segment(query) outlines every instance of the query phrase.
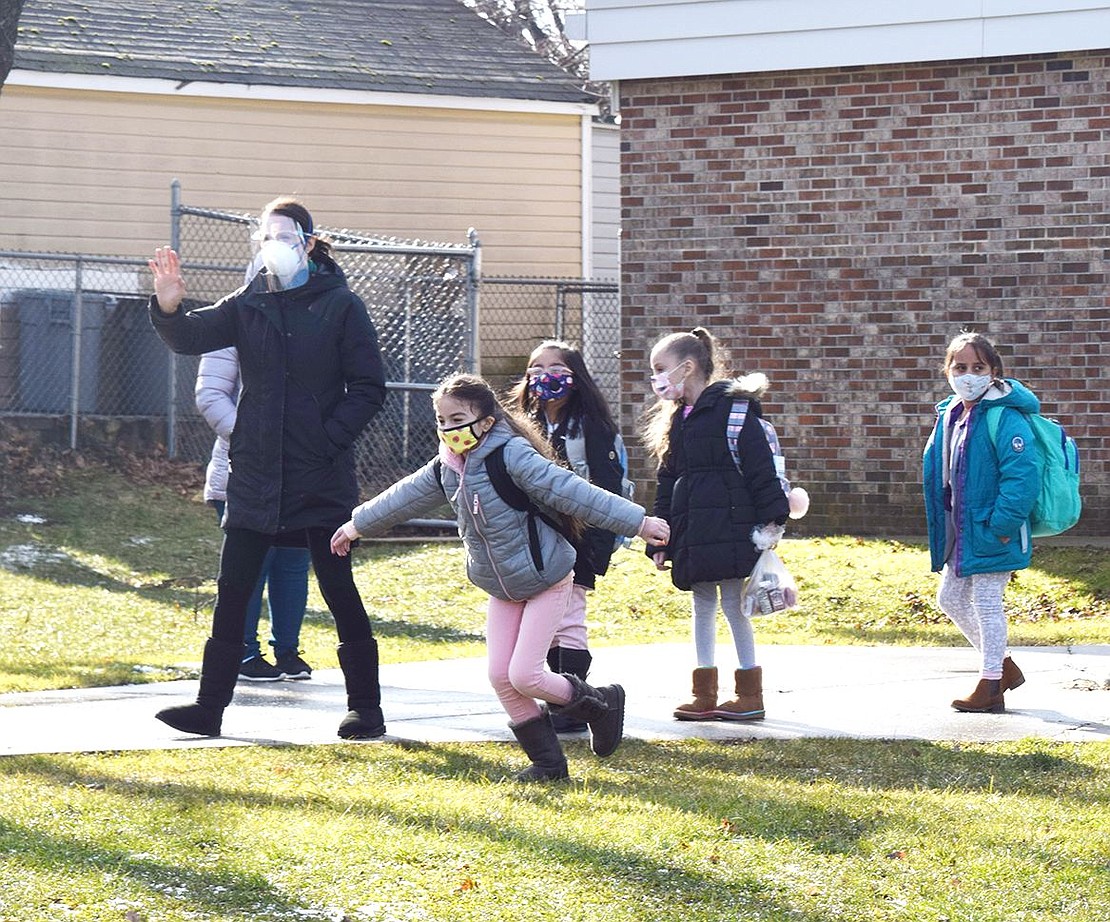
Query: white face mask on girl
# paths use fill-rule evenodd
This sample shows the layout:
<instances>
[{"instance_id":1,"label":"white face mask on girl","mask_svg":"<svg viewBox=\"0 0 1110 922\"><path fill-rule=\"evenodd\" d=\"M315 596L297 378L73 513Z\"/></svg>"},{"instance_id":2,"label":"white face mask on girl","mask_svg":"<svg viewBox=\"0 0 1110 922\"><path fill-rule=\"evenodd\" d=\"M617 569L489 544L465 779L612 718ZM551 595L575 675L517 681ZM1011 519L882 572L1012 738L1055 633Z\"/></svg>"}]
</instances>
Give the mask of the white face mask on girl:
<instances>
[{"instance_id":1,"label":"white face mask on girl","mask_svg":"<svg viewBox=\"0 0 1110 922\"><path fill-rule=\"evenodd\" d=\"M963 400L970 402L976 401L984 395L991 385L993 378L989 375L980 375L967 374L959 376L949 376L949 381L954 393Z\"/></svg>"},{"instance_id":2,"label":"white face mask on girl","mask_svg":"<svg viewBox=\"0 0 1110 922\"><path fill-rule=\"evenodd\" d=\"M670 377L680 366L676 366L669 371L653 374L650 379L654 393L662 399L673 400L681 399L683 392L686 374L676 383L672 382Z\"/></svg>"}]
</instances>

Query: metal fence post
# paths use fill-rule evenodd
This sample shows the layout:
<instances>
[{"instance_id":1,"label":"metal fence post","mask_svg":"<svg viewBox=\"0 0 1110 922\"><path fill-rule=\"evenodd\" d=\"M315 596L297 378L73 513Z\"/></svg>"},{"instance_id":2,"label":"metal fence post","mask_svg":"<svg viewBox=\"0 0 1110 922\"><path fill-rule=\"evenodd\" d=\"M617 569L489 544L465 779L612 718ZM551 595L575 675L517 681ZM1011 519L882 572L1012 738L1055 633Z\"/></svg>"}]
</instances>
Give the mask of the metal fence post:
<instances>
[{"instance_id":1,"label":"metal fence post","mask_svg":"<svg viewBox=\"0 0 1110 922\"><path fill-rule=\"evenodd\" d=\"M468 241L471 246L471 254L467 264L467 299L469 314L469 326L470 334L466 359L469 370L475 374L481 374L479 326L479 294L481 274L481 244L475 228L469 228L468 233Z\"/></svg>"},{"instance_id":2,"label":"metal fence post","mask_svg":"<svg viewBox=\"0 0 1110 922\"><path fill-rule=\"evenodd\" d=\"M80 391L82 352L83 307L83 262L79 257L75 262L75 274L74 319L72 327L73 343L71 353L70 425L70 449L76 451L78 438L78 415L80 408Z\"/></svg>"},{"instance_id":3,"label":"metal fence post","mask_svg":"<svg viewBox=\"0 0 1110 922\"><path fill-rule=\"evenodd\" d=\"M176 354L171 350L169 354L167 393L167 453L170 458L176 458L176 422L176 385L177 371ZM179 180L175 178L171 184L170 246L180 255L180 222L181 214L180 207L181 185Z\"/></svg>"}]
</instances>

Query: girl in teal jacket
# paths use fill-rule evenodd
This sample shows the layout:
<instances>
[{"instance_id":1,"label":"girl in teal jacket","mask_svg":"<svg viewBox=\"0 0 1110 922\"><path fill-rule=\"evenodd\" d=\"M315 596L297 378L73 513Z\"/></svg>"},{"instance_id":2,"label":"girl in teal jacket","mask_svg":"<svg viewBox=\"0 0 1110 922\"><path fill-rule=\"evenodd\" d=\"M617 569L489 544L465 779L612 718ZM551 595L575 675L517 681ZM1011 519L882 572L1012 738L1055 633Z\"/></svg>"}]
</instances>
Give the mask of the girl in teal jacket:
<instances>
[{"instance_id":1,"label":"girl in teal jacket","mask_svg":"<svg viewBox=\"0 0 1110 922\"><path fill-rule=\"evenodd\" d=\"M1032 547L1028 518L1039 488L1039 453L1026 415L1039 412L1039 401L1031 391L1015 380L1003 378L1003 363L993 344L982 334L964 332L949 343L942 369L955 393L937 405L937 420L924 452L924 487L932 570L942 572L937 602L981 656L980 680L970 697L951 702L955 710L975 712L1003 712L1004 692L1022 684L1025 677L1006 653L1007 627L1002 595L1013 571L1030 565ZM992 442L986 418L987 412L1000 413L996 439Z\"/></svg>"}]
</instances>

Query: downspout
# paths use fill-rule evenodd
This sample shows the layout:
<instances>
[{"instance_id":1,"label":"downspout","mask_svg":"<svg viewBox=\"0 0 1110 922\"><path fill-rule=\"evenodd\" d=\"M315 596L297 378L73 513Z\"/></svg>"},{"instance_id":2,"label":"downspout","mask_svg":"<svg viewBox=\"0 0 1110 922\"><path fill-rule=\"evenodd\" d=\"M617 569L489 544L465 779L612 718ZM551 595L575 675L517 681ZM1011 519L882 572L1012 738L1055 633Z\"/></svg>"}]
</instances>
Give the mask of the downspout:
<instances>
[{"instance_id":1,"label":"downspout","mask_svg":"<svg viewBox=\"0 0 1110 922\"><path fill-rule=\"evenodd\" d=\"M592 230L593 211L592 126L592 116L584 113L581 117L581 239L582 243L581 262L581 278L590 279L593 273Z\"/></svg>"}]
</instances>

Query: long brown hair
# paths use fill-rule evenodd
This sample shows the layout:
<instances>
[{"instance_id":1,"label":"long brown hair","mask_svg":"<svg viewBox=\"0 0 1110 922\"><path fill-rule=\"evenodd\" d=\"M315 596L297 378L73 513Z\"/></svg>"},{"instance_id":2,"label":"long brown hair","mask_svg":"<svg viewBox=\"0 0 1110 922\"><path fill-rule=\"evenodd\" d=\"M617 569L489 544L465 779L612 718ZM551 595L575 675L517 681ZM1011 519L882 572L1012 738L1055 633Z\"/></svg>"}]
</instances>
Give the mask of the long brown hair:
<instances>
[{"instance_id":1,"label":"long brown hair","mask_svg":"<svg viewBox=\"0 0 1110 922\"><path fill-rule=\"evenodd\" d=\"M482 377L472 374L463 373L453 375L442 381L431 396L434 404L444 397L451 397L470 407L478 419L489 417L506 424L514 433L526 439L538 452L552 463L557 465L552 448L537 425L525 413L503 406L488 383ZM586 524L578 518L553 510L549 510L562 524L561 530L571 543L577 546L585 530Z\"/></svg>"},{"instance_id":2,"label":"long brown hair","mask_svg":"<svg viewBox=\"0 0 1110 922\"><path fill-rule=\"evenodd\" d=\"M972 347L977 357L988 364L991 370L991 377L996 381L1001 381L1004 376L1004 368L1002 359L993 343L984 334L963 329L948 345L942 367L942 372L946 378L955 356L959 351L968 346Z\"/></svg>"},{"instance_id":3,"label":"long brown hair","mask_svg":"<svg viewBox=\"0 0 1110 922\"><path fill-rule=\"evenodd\" d=\"M545 340L533 349L529 358L529 363L545 351L551 349L559 353L560 359L573 375L574 385L569 390L566 403L562 409L561 419L567 421L567 435L577 436L582 419L587 417L607 429L611 436L618 432L606 399L590 373L580 350L562 340ZM519 381L513 386L509 394L509 400L514 407L531 418L538 418L541 411L541 401L529 388L529 376L526 370Z\"/></svg>"},{"instance_id":4,"label":"long brown hair","mask_svg":"<svg viewBox=\"0 0 1110 922\"><path fill-rule=\"evenodd\" d=\"M727 358L718 340L703 327L697 327L689 332L672 333L660 339L651 350L653 354L671 356L676 364L691 359L706 380L707 384L728 377ZM665 400L660 398L645 411L642 419L641 434L643 442L658 463L664 464L670 453L669 437L676 414L682 411L685 402Z\"/></svg>"}]
</instances>

